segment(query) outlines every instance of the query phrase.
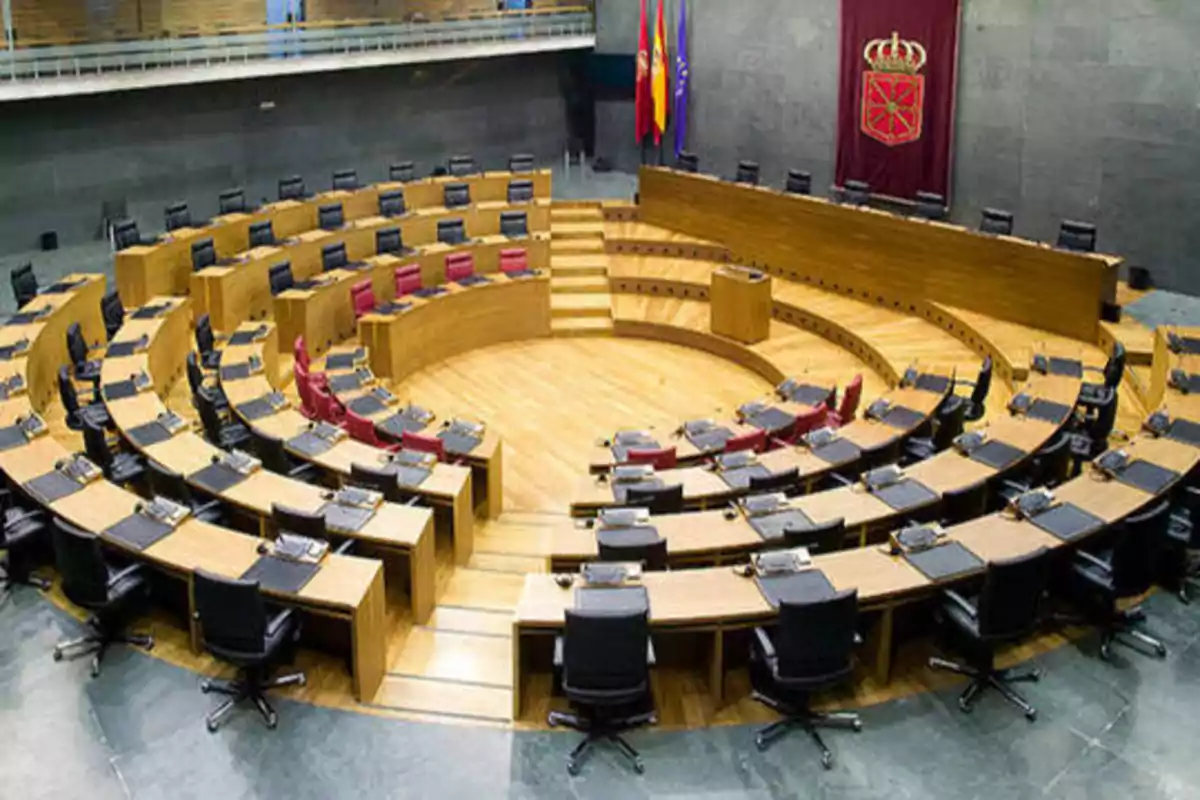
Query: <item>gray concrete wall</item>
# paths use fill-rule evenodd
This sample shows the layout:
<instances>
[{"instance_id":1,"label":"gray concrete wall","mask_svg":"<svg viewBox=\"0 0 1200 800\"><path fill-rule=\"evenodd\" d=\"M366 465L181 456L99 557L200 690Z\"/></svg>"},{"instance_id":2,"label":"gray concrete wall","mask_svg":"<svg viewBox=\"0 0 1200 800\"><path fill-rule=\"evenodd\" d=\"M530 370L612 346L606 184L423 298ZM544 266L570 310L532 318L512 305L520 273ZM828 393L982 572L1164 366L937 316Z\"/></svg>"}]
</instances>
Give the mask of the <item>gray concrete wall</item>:
<instances>
[{"instance_id":1,"label":"gray concrete wall","mask_svg":"<svg viewBox=\"0 0 1200 800\"><path fill-rule=\"evenodd\" d=\"M1018 234L1051 240L1062 217L1096 221L1101 248L1151 267L1160 285L1200 294L1200 194L1200 140L1196 137L1200 68L1195 54L1200 35L1200 3L1183 0L963 0L952 214L964 224L976 224L981 207L992 205L1015 211ZM690 53L692 81L690 144L707 171L730 175L739 156L760 161L765 181L781 183L787 166L812 170L815 186L828 187L832 177L836 128L839 0L743 0L734 4L692 0ZM637 44L638 0L598 0L598 47L608 52L634 52ZM632 143L633 111L627 102L599 110L597 152L630 169L640 158ZM668 0L670 39L674 40L674 0Z\"/></svg>"},{"instance_id":2,"label":"gray concrete wall","mask_svg":"<svg viewBox=\"0 0 1200 800\"><path fill-rule=\"evenodd\" d=\"M473 152L483 165L500 169L512 152L532 152L545 164L560 158L566 138L565 108L558 75L558 55L490 59L486 61L315 74L292 78L233 82L4 105L0 132L0 237L5 253L31 249L40 231L57 230L64 245L85 240L96 234L104 201L125 201L144 229L162 229L162 206L173 198L187 199L196 214L215 214L217 193L232 185L243 185L251 198L274 197L279 176L303 174L310 188L328 188L333 169L356 167L363 182L385 179L390 161L413 158L423 174L455 152ZM276 103L273 110L259 110L264 100Z\"/></svg>"}]
</instances>

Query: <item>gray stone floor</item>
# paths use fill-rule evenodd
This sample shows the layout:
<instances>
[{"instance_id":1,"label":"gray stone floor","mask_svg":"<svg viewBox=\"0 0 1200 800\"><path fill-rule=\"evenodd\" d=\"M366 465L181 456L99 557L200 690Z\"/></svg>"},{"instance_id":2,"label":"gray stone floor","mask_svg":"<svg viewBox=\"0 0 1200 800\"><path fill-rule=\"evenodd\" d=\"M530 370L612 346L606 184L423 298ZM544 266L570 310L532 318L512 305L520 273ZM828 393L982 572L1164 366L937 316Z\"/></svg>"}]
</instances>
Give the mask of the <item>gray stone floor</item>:
<instances>
[{"instance_id":1,"label":"gray stone floor","mask_svg":"<svg viewBox=\"0 0 1200 800\"><path fill-rule=\"evenodd\" d=\"M823 771L808 739L794 733L763 755L754 750L751 727L736 726L678 732L647 729L629 735L646 760L646 775L636 776L607 750L598 751L575 779L565 773L563 757L577 739L573 733L512 732L400 721L276 700L281 725L269 732L251 710L240 711L216 734L208 734L202 720L213 699L198 692L196 676L141 653L119 648L108 654L101 677L89 679L86 660L54 663L49 655L57 638L72 634L78 625L31 590L19 589L0 611L0 731L0 796L118 798L258 797L621 798L655 797L756 798L833 797L872 798L1064 798L1195 798L1200 778L1200 608L1183 606L1171 595L1156 595L1147 604L1151 627L1171 648L1166 660L1149 659L1119 647L1113 664L1096 659L1094 638L1038 658L1044 680L1024 687L1041 716L1032 724L993 694L984 696L971 716L956 710L957 689L913 697L864 710L864 732L828 735L837 760L832 771Z\"/></svg>"}]
</instances>

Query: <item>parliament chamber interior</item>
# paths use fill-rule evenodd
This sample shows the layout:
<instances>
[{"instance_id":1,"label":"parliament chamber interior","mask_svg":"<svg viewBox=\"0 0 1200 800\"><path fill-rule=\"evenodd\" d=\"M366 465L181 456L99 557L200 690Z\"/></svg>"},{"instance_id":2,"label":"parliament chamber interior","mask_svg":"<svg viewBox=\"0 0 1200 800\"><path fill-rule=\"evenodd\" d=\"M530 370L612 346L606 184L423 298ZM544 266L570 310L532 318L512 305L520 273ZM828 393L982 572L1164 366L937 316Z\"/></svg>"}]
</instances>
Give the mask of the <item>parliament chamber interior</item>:
<instances>
[{"instance_id":1,"label":"parliament chamber interior","mask_svg":"<svg viewBox=\"0 0 1200 800\"><path fill-rule=\"evenodd\" d=\"M759 2L472 0L5 1L3 271L0 301L0 644L1 795L17 797L1097 797L1180 798L1200 795L1200 614L1200 300L1189 188L1196 174L1194 72L1182 43L1200 32L1200 13L1173 5L1066 2L1038 9L990 0Z\"/></svg>"}]
</instances>

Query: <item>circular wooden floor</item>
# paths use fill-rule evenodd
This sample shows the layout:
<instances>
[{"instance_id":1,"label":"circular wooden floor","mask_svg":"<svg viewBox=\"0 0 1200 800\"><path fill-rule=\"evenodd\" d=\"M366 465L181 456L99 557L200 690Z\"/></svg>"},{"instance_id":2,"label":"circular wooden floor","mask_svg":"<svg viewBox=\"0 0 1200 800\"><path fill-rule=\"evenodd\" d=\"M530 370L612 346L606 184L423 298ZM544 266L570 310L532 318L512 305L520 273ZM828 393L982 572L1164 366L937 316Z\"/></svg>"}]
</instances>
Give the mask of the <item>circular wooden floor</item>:
<instances>
[{"instance_id":1,"label":"circular wooden floor","mask_svg":"<svg viewBox=\"0 0 1200 800\"><path fill-rule=\"evenodd\" d=\"M707 417L728 418L739 404L771 391L772 387L756 374L732 362L695 349L654 341L614 337L541 339L498 345L466 353L419 371L395 389L400 396L449 416L462 415L480 418L500 434L505 446L504 482L506 511L564 512L597 440L619 429L652 429L665 439L681 420ZM822 366L849 377L865 367L847 352L842 364L828 365L830 347L821 349Z\"/></svg>"}]
</instances>

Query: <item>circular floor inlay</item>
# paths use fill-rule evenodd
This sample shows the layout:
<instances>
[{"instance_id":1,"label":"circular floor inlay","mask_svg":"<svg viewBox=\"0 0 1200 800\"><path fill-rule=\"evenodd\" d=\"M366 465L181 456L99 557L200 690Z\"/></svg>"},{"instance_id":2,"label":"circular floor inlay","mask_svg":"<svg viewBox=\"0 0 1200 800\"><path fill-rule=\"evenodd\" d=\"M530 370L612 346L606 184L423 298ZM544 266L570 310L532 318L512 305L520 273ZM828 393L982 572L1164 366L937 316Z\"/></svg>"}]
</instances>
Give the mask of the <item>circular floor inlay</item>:
<instances>
[{"instance_id":1,"label":"circular floor inlay","mask_svg":"<svg viewBox=\"0 0 1200 800\"><path fill-rule=\"evenodd\" d=\"M584 474L597 439L622 428L653 429L665 446L670 444L670 434L683 419L730 416L737 405L771 390L771 386L757 375L729 361L687 347L629 338L585 338L577 339L539 339L493 346L464 354L419 371L399 385L398 394L444 415L470 415L484 420L503 437L505 509L565 512L574 488Z\"/></svg>"}]
</instances>

